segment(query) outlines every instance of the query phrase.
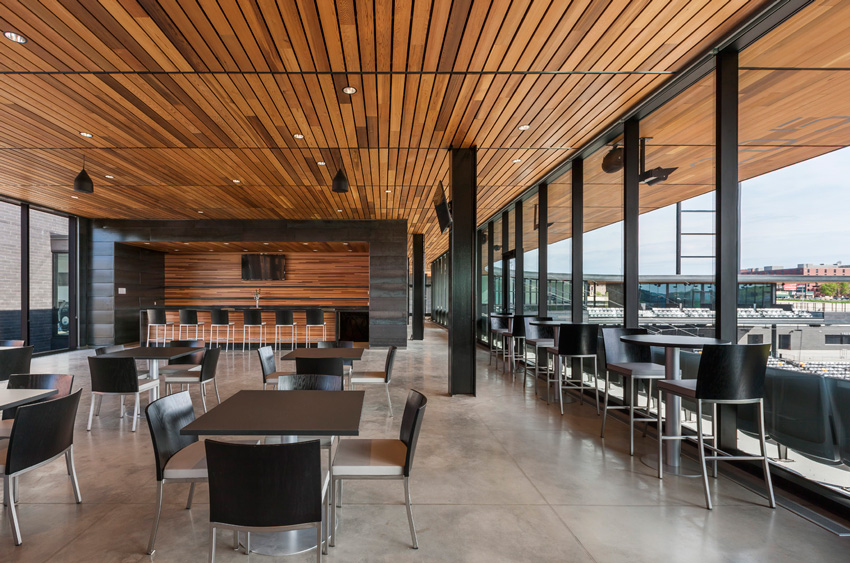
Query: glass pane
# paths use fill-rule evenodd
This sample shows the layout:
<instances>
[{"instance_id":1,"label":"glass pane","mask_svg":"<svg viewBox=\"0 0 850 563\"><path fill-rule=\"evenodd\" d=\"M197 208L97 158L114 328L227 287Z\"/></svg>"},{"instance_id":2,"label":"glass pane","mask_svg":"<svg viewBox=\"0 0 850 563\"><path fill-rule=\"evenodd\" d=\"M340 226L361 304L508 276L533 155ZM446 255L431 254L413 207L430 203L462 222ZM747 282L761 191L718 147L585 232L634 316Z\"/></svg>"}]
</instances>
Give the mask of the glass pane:
<instances>
[{"instance_id":1,"label":"glass pane","mask_svg":"<svg viewBox=\"0 0 850 563\"><path fill-rule=\"evenodd\" d=\"M501 213L498 219L494 222L493 237L494 261L493 267L494 285L494 293L492 297L492 305L491 312L503 312L504 306L503 300L504 296L503 285L503 281L502 254L504 250L502 243L502 224Z\"/></svg>"},{"instance_id":2,"label":"glass pane","mask_svg":"<svg viewBox=\"0 0 850 563\"><path fill-rule=\"evenodd\" d=\"M523 230L523 282L524 304L522 313L528 315L536 315L538 311L539 298L538 287L538 268L539 264L538 237L539 232L536 218L538 210L538 194L535 194L523 201L523 216L522 220Z\"/></svg>"},{"instance_id":3,"label":"glass pane","mask_svg":"<svg viewBox=\"0 0 850 563\"><path fill-rule=\"evenodd\" d=\"M21 246L20 227L21 207L0 201L0 225L4 238L3 244L0 248L0 255L3 267L2 273L3 283L3 289L0 293L0 339L23 339L21 328L21 263Z\"/></svg>"},{"instance_id":4,"label":"glass pane","mask_svg":"<svg viewBox=\"0 0 850 563\"><path fill-rule=\"evenodd\" d=\"M34 352L40 352L67 348L70 323L70 313L68 241L69 221L66 217L30 210L30 342L34 347Z\"/></svg>"},{"instance_id":5,"label":"glass pane","mask_svg":"<svg viewBox=\"0 0 850 563\"><path fill-rule=\"evenodd\" d=\"M572 253L572 207L572 178L571 171L567 171L564 175L556 179L548 188L548 269L549 269L547 294L549 315L557 320L570 320L572 313L571 293Z\"/></svg>"}]
</instances>

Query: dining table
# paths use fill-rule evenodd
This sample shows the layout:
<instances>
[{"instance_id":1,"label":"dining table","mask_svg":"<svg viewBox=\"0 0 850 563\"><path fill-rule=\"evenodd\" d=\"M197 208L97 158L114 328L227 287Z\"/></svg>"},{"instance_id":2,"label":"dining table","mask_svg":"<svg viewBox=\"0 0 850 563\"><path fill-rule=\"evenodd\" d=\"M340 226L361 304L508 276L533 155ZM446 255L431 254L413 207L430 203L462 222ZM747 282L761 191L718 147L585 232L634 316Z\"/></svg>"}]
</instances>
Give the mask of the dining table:
<instances>
[{"instance_id":1,"label":"dining table","mask_svg":"<svg viewBox=\"0 0 850 563\"><path fill-rule=\"evenodd\" d=\"M149 374L149 378L155 380L159 379L159 362L174 360L206 349L203 347L181 347L177 346L173 347L139 346L105 354L97 357L102 358L131 358L135 360L148 360L150 369ZM159 397L159 388L151 389L151 401Z\"/></svg>"},{"instance_id":2,"label":"dining table","mask_svg":"<svg viewBox=\"0 0 850 563\"><path fill-rule=\"evenodd\" d=\"M364 350L363 348L298 348L288 352L281 357L282 360L294 360L298 358L310 358L319 359L340 358L346 360L361 360Z\"/></svg>"},{"instance_id":3,"label":"dining table","mask_svg":"<svg viewBox=\"0 0 850 563\"><path fill-rule=\"evenodd\" d=\"M665 351L665 379L672 380L681 380L680 361L680 349L700 349L706 345L730 344L728 341L716 338L682 335L644 334L621 336L621 341L628 343L647 346L663 347ZM667 397L665 411L666 421L665 425L668 435L675 436L681 436L681 398L674 395ZM681 474L681 440L666 440L665 449L667 460L666 465L669 473ZM662 459L657 462L662 463Z\"/></svg>"},{"instance_id":4,"label":"dining table","mask_svg":"<svg viewBox=\"0 0 850 563\"><path fill-rule=\"evenodd\" d=\"M0 410L9 409L48 398L58 393L58 389L0 389Z\"/></svg>"},{"instance_id":5,"label":"dining table","mask_svg":"<svg viewBox=\"0 0 850 563\"><path fill-rule=\"evenodd\" d=\"M242 390L182 428L180 433L184 435L205 436L268 436L291 437L355 436L359 434L365 391L318 391L296 390L292 391ZM290 555L318 548L314 530L294 530L283 532L251 532L251 551L265 555Z\"/></svg>"}]
</instances>

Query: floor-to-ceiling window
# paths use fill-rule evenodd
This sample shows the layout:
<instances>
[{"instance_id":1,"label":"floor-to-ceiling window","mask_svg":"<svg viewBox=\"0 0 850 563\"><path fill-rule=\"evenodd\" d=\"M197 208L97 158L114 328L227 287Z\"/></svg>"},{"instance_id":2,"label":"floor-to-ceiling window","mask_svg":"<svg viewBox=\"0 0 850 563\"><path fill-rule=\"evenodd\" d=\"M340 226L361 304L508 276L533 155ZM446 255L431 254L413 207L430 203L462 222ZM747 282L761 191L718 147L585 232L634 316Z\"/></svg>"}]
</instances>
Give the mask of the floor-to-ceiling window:
<instances>
[{"instance_id":1,"label":"floor-to-ceiling window","mask_svg":"<svg viewBox=\"0 0 850 563\"><path fill-rule=\"evenodd\" d=\"M548 228L548 286L547 291L548 313L553 319L569 321L571 317L572 259L572 200L571 171L568 171L548 186L548 216L547 225L540 225L540 228Z\"/></svg>"},{"instance_id":2,"label":"floor-to-ceiling window","mask_svg":"<svg viewBox=\"0 0 850 563\"><path fill-rule=\"evenodd\" d=\"M501 212L498 217L493 223L493 254L494 254L492 275L494 279L492 301L491 313L499 313L503 312L505 307L504 300L504 288L503 267L502 254L504 253Z\"/></svg>"},{"instance_id":3,"label":"floor-to-ceiling window","mask_svg":"<svg viewBox=\"0 0 850 563\"><path fill-rule=\"evenodd\" d=\"M34 210L30 210L29 219L29 291L30 320L29 335L30 344L34 346L34 352L40 352L68 348L68 341L70 325L69 266L69 218Z\"/></svg>"},{"instance_id":4,"label":"floor-to-ceiling window","mask_svg":"<svg viewBox=\"0 0 850 563\"><path fill-rule=\"evenodd\" d=\"M3 236L3 243L0 247L0 260L2 264L0 271L0 278L3 282L0 294L0 339L13 339L18 340L24 338L21 326L21 207L0 201L0 226Z\"/></svg>"},{"instance_id":5,"label":"floor-to-ceiling window","mask_svg":"<svg viewBox=\"0 0 850 563\"><path fill-rule=\"evenodd\" d=\"M539 254L538 249L539 243L537 219L539 195L535 192L522 201L522 232L523 272L523 310L516 312L528 315L537 315L539 306L539 287L538 278Z\"/></svg>"}]
</instances>

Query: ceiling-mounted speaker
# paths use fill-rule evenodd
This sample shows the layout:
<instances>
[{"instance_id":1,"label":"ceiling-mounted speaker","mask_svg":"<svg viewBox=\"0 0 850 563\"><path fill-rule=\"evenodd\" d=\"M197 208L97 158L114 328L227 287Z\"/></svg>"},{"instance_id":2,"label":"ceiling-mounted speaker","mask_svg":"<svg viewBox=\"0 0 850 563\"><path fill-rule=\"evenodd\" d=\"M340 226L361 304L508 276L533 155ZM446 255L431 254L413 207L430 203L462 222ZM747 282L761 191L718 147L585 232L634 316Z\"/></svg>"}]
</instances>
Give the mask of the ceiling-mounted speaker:
<instances>
[{"instance_id":1,"label":"ceiling-mounted speaker","mask_svg":"<svg viewBox=\"0 0 850 563\"><path fill-rule=\"evenodd\" d=\"M85 170L85 156L83 159L83 168L74 180L73 189L76 191L86 193L93 193L93 182L91 178Z\"/></svg>"},{"instance_id":2,"label":"ceiling-mounted speaker","mask_svg":"<svg viewBox=\"0 0 850 563\"><path fill-rule=\"evenodd\" d=\"M623 169L623 164L624 152L623 148L615 145L605 156L602 163L602 170L607 173L615 173Z\"/></svg>"},{"instance_id":3,"label":"ceiling-mounted speaker","mask_svg":"<svg viewBox=\"0 0 850 563\"><path fill-rule=\"evenodd\" d=\"M332 182L332 191L336 193L349 193L349 183L345 174L342 169L339 169Z\"/></svg>"}]
</instances>

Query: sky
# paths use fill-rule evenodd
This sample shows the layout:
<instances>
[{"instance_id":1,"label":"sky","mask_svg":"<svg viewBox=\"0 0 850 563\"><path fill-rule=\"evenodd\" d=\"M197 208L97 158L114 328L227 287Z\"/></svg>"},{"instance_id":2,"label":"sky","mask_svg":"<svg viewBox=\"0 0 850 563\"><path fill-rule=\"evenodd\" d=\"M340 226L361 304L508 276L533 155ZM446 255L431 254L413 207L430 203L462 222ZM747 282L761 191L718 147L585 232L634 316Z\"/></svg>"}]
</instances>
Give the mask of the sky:
<instances>
[{"instance_id":1,"label":"sky","mask_svg":"<svg viewBox=\"0 0 850 563\"><path fill-rule=\"evenodd\" d=\"M801 263L850 263L850 148L844 148L743 182L741 190L741 268L772 266L793 267ZM675 275L675 205L665 208L640 215L640 275ZM585 233L585 274L622 274L622 222ZM571 254L569 240L550 246L549 258L550 270L568 274ZM713 214L688 214L683 216L683 230L694 232L713 231ZM683 254L701 255L713 254L712 237L687 237L683 242ZM713 260L683 260L683 275L713 274ZM713 209L714 194L710 193L683 202L683 207L693 209ZM532 251L525 254L525 270L537 271L537 251Z\"/></svg>"}]
</instances>

